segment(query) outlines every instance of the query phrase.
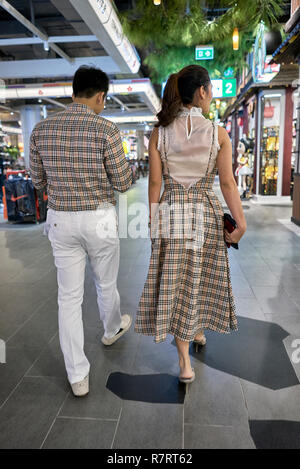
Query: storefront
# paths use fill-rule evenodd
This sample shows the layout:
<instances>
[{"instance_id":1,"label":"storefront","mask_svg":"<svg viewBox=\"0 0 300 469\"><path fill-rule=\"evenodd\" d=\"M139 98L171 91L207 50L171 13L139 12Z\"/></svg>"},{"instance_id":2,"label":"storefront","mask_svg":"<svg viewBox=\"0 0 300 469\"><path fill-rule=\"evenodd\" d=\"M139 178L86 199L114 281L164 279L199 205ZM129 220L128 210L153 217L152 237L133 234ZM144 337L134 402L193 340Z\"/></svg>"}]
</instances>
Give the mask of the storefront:
<instances>
[{"instance_id":1,"label":"storefront","mask_svg":"<svg viewBox=\"0 0 300 469\"><path fill-rule=\"evenodd\" d=\"M291 188L292 192L293 207L291 220L295 223L300 226L300 102L299 98L300 86L300 0L295 0L291 2L291 16L289 20L285 25L285 29L287 36L285 40L273 54L272 62L279 64L290 64L297 68L297 75L293 81L294 89L291 96L292 106L291 139L291 171L293 175L293 180Z\"/></svg>"},{"instance_id":2,"label":"storefront","mask_svg":"<svg viewBox=\"0 0 300 469\"><path fill-rule=\"evenodd\" d=\"M292 137L291 133L292 121L292 115L290 115L290 103L286 102L291 99L291 89L261 89L258 94L258 117L257 136L256 169L255 194L252 200L262 203L291 203L290 191L291 181L291 153Z\"/></svg>"},{"instance_id":3,"label":"storefront","mask_svg":"<svg viewBox=\"0 0 300 469\"><path fill-rule=\"evenodd\" d=\"M242 186L241 177L238 177L239 155L237 150L240 140L246 140L248 144L247 155L247 165L251 170L246 178L247 188L247 198L251 198L253 203L269 204L292 205L293 185L293 178L296 158L295 123L297 89L295 87L295 81L298 75L298 67L293 64L281 66L280 70L269 83L255 83L252 78L248 82L241 90L236 100L227 110L223 118L226 128L231 127L230 135L233 149L233 170L236 176L236 180L242 196Z\"/></svg>"}]
</instances>

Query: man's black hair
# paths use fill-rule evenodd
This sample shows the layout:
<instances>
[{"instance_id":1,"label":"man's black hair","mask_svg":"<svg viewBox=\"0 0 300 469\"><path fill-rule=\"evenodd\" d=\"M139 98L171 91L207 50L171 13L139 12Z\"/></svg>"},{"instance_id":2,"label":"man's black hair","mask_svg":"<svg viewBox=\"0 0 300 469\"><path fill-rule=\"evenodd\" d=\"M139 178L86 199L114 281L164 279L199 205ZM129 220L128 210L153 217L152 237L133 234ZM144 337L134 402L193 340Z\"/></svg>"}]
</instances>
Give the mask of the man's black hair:
<instances>
[{"instance_id":1,"label":"man's black hair","mask_svg":"<svg viewBox=\"0 0 300 469\"><path fill-rule=\"evenodd\" d=\"M109 85L109 79L107 75L101 70L97 68L86 66L81 66L76 72L73 79L73 92L75 97L82 98L89 98L93 97L97 93L103 91L106 95L108 91Z\"/></svg>"}]
</instances>

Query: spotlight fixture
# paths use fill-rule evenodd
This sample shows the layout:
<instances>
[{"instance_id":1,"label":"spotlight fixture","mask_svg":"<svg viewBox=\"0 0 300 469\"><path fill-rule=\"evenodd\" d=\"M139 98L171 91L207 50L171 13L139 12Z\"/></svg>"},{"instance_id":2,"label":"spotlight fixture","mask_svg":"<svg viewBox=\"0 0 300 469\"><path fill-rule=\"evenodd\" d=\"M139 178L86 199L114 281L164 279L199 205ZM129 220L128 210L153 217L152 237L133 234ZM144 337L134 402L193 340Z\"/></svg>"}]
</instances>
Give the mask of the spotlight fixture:
<instances>
[{"instance_id":1,"label":"spotlight fixture","mask_svg":"<svg viewBox=\"0 0 300 469\"><path fill-rule=\"evenodd\" d=\"M45 52L46 51L49 51L49 45L48 41L44 41L44 45L43 43L44 47Z\"/></svg>"},{"instance_id":2,"label":"spotlight fixture","mask_svg":"<svg viewBox=\"0 0 300 469\"><path fill-rule=\"evenodd\" d=\"M161 4L161 0L153 0L154 5L159 6Z\"/></svg>"}]
</instances>

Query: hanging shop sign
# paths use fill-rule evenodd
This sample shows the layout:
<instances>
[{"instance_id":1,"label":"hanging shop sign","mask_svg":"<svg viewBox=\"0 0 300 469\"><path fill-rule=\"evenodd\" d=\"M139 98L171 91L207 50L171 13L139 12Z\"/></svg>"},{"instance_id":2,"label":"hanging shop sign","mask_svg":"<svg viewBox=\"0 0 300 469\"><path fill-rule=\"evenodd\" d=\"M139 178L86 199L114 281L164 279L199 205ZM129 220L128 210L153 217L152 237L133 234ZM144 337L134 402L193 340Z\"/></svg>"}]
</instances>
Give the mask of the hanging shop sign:
<instances>
[{"instance_id":1,"label":"hanging shop sign","mask_svg":"<svg viewBox=\"0 0 300 469\"><path fill-rule=\"evenodd\" d=\"M214 99L215 98L226 98L235 97L236 95L236 79L215 79L211 80L212 84L212 89Z\"/></svg>"},{"instance_id":2,"label":"hanging shop sign","mask_svg":"<svg viewBox=\"0 0 300 469\"><path fill-rule=\"evenodd\" d=\"M214 46L196 46L195 51L195 60L212 60L214 57Z\"/></svg>"},{"instance_id":3,"label":"hanging shop sign","mask_svg":"<svg viewBox=\"0 0 300 469\"><path fill-rule=\"evenodd\" d=\"M266 31L263 23L261 23L259 27L258 33L256 37L253 54L252 71L253 81L256 83L267 83L271 81L277 74L280 70L280 64L269 64L270 60L272 59L272 55L266 55L266 44L265 35Z\"/></svg>"},{"instance_id":4,"label":"hanging shop sign","mask_svg":"<svg viewBox=\"0 0 300 469\"><path fill-rule=\"evenodd\" d=\"M266 59L266 44L264 35L265 33L265 27L262 21L259 26L257 35L255 41L253 56L252 72L254 83L260 82L264 72L264 66Z\"/></svg>"},{"instance_id":5,"label":"hanging shop sign","mask_svg":"<svg viewBox=\"0 0 300 469\"><path fill-rule=\"evenodd\" d=\"M112 2L109 0L88 0L84 1L80 0L70 0L71 4L94 33L102 44L104 49L113 50L117 49L118 53L122 58L131 73L137 73L140 68L140 59L135 48L130 42L124 33L123 28L114 7ZM110 49L113 43L114 49Z\"/></svg>"}]
</instances>

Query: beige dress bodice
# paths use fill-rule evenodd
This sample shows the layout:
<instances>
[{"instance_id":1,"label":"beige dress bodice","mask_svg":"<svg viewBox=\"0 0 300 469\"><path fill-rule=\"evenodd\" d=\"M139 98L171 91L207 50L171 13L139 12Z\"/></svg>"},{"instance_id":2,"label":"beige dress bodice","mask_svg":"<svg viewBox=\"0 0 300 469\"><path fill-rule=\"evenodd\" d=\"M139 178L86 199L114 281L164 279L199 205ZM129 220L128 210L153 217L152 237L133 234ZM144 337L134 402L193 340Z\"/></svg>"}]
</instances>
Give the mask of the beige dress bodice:
<instances>
[{"instance_id":1,"label":"beige dress bodice","mask_svg":"<svg viewBox=\"0 0 300 469\"><path fill-rule=\"evenodd\" d=\"M187 189L197 182L198 180L206 175L206 171L211 172L214 167L217 154L220 148L218 141L218 126L211 121L205 118L202 113L202 109L198 107L187 108L183 107L174 121L168 126L164 128L159 127L158 148L162 156L166 152L170 176L175 180L181 184ZM164 156L162 157L164 174L168 173ZM163 146L163 130L165 134L165 150ZM209 160L211 148L213 152L211 160ZM213 126L215 125L215 131L213 134Z\"/></svg>"}]
</instances>

